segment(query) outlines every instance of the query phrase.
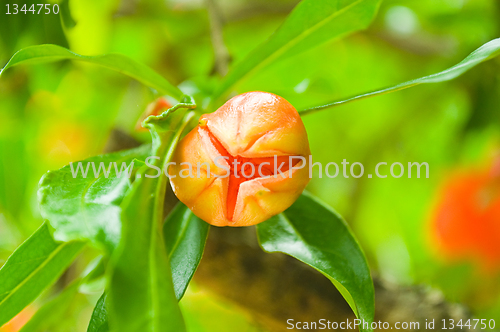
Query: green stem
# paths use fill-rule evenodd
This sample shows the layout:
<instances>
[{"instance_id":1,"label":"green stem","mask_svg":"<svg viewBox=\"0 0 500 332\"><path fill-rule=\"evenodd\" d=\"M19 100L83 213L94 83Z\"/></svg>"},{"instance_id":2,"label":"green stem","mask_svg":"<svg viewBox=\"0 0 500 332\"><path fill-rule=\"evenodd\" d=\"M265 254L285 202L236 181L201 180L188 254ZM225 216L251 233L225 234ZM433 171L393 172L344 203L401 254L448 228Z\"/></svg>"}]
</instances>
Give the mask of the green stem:
<instances>
[{"instance_id":1,"label":"green stem","mask_svg":"<svg viewBox=\"0 0 500 332\"><path fill-rule=\"evenodd\" d=\"M168 177L163 173L166 169L167 164L171 159L182 134L195 115L195 111L191 111L185 114L180 124L176 130L169 144L162 143L154 155L160 156L159 164L161 165L162 174L160 176L158 180L155 196L154 211L153 219L160 232L161 230L163 219L165 192L166 194L166 187L168 184Z\"/></svg>"}]
</instances>

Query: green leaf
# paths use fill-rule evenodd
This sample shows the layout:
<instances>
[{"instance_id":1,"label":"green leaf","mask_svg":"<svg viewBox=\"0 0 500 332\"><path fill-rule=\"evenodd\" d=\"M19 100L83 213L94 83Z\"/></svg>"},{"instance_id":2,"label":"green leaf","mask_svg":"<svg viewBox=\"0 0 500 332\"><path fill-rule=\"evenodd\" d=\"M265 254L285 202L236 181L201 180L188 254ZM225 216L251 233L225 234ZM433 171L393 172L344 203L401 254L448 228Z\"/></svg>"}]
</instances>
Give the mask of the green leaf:
<instances>
[{"instance_id":1,"label":"green leaf","mask_svg":"<svg viewBox=\"0 0 500 332\"><path fill-rule=\"evenodd\" d=\"M121 332L150 331L165 331L180 332L185 331L185 327L175 294L172 281L170 265L166 248L160 235L165 191L167 177L163 174L158 177L150 177L146 165L138 171L130 193L123 199L121 220L123 224L122 236L119 247L112 257L112 272L108 294L109 298L109 316L111 328ZM150 128L153 139L153 153L160 158L153 164L162 170L170 159L183 131L195 115L193 111L185 114L179 125L176 120L178 115L183 115L176 112L174 116L156 118L150 117L145 123Z\"/></svg>"},{"instance_id":2,"label":"green leaf","mask_svg":"<svg viewBox=\"0 0 500 332\"><path fill-rule=\"evenodd\" d=\"M156 225L152 222L154 218L154 194L158 180L157 178L147 178L141 175L145 172L138 171L138 177L133 185L132 193L124 199L122 216L123 228L122 241L113 268L109 293L110 303L110 320L112 328L118 331L165 331L180 332L185 330L184 324L173 288L170 268L167 255Z\"/></svg>"},{"instance_id":3,"label":"green leaf","mask_svg":"<svg viewBox=\"0 0 500 332\"><path fill-rule=\"evenodd\" d=\"M185 291L197 268L202 256L208 234L209 226L207 223L197 217L183 204L180 201L169 215L163 227L163 233L172 271L172 275L175 293L178 300L184 295Z\"/></svg>"},{"instance_id":4,"label":"green leaf","mask_svg":"<svg viewBox=\"0 0 500 332\"><path fill-rule=\"evenodd\" d=\"M361 29L367 28L376 13L380 0L303 0L297 5L284 22L268 39L232 68L214 94L213 99L216 100L227 92L240 80L246 76L261 69L281 57L294 55L312 48L332 39L337 38Z\"/></svg>"},{"instance_id":5,"label":"green leaf","mask_svg":"<svg viewBox=\"0 0 500 332\"><path fill-rule=\"evenodd\" d=\"M167 94L179 100L184 96L179 89L170 83L160 75L147 66L123 55L119 54L109 54L94 56L86 56L77 54L61 46L47 44L27 47L16 52L0 72L0 75L7 69L19 64L42 63L64 60L77 60L102 66L121 73L133 78L142 83L155 89L162 94Z\"/></svg>"},{"instance_id":6,"label":"green leaf","mask_svg":"<svg viewBox=\"0 0 500 332\"><path fill-rule=\"evenodd\" d=\"M332 102L324 105L312 107L298 112L302 115L309 114L328 108L354 101L398 91L422 84L443 82L452 80L456 78L477 65L499 55L500 53L500 38L497 38L483 45L474 51L461 62L456 65L438 73L433 74L409 81L387 88L366 93L338 101Z\"/></svg>"},{"instance_id":7,"label":"green leaf","mask_svg":"<svg viewBox=\"0 0 500 332\"><path fill-rule=\"evenodd\" d=\"M163 227L163 232L172 271L173 286L177 300L181 299L201 259L208 234L209 225L197 217L183 204L179 202L172 212L169 214ZM89 325L88 332L105 332L109 331L108 324L107 311L105 301L106 296L103 294L97 303L93 312Z\"/></svg>"},{"instance_id":8,"label":"green leaf","mask_svg":"<svg viewBox=\"0 0 500 332\"><path fill-rule=\"evenodd\" d=\"M43 305L22 328L20 332L59 331L64 330L64 326L61 326L61 319L67 318L68 315L75 310L74 304L78 301L79 292L86 283L94 281L99 278L104 277L105 269L104 257L101 256L90 263L84 271L81 277L74 280L63 290L54 296L45 303Z\"/></svg>"},{"instance_id":9,"label":"green leaf","mask_svg":"<svg viewBox=\"0 0 500 332\"><path fill-rule=\"evenodd\" d=\"M71 303L78 293L79 284L80 286L79 280L78 280L70 285L54 298L44 304L22 328L19 332L30 332L51 331L54 326L60 325L60 320L64 318L68 311Z\"/></svg>"},{"instance_id":10,"label":"green leaf","mask_svg":"<svg viewBox=\"0 0 500 332\"><path fill-rule=\"evenodd\" d=\"M54 283L57 279L72 262L83 247L85 243L79 241L65 242L66 243L55 242L51 235L47 224L44 224L14 252L0 270L0 326L4 324L10 320L37 297L41 292Z\"/></svg>"},{"instance_id":11,"label":"green leaf","mask_svg":"<svg viewBox=\"0 0 500 332\"><path fill-rule=\"evenodd\" d=\"M58 170L46 173L40 181L38 194L41 213L44 218L48 220L55 230L54 235L56 239L65 241L79 239L87 239L103 244L111 251L117 246L120 237L121 227L120 215L121 211L120 205L130 186L130 180L128 176L132 171L134 157L143 161L151 152L151 145L145 145L138 148L94 157L82 161L80 170L78 161ZM99 166L101 162L109 172L105 173ZM124 167L121 176L117 176L123 165ZM93 164L96 170L100 170L99 175L94 172Z\"/></svg>"},{"instance_id":12,"label":"green leaf","mask_svg":"<svg viewBox=\"0 0 500 332\"><path fill-rule=\"evenodd\" d=\"M373 322L374 314L374 289L369 268L362 250L346 224L337 213L308 194L302 194L292 206L284 212L258 225L257 230L259 241L263 249L267 252L281 252L294 257L319 271L332 281L342 294L358 317L369 323Z\"/></svg>"},{"instance_id":13,"label":"green leaf","mask_svg":"<svg viewBox=\"0 0 500 332\"><path fill-rule=\"evenodd\" d=\"M93 311L87 331L88 332L108 332L109 328L107 315L106 300L106 294L104 293L99 299Z\"/></svg>"}]
</instances>

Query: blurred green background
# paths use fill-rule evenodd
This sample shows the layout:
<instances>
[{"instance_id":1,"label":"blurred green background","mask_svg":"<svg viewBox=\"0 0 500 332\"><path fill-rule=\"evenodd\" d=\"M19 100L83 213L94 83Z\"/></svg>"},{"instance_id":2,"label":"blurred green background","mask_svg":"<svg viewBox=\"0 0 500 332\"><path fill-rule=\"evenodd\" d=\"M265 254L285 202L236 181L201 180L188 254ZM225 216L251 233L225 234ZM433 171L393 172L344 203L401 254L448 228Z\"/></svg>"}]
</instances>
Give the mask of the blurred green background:
<instances>
[{"instance_id":1,"label":"blurred green background","mask_svg":"<svg viewBox=\"0 0 500 332\"><path fill-rule=\"evenodd\" d=\"M401 285L425 284L441 290L449 301L463 303L478 318L496 318L500 327L500 276L495 269L486 271L474 260L448 260L436 244L431 223L440 188L456 169L483 169L491 160L491 155L500 145L500 57L479 66L452 82L427 85L330 109L304 117L314 159L322 163L347 161L364 163L366 170L373 170L377 162L427 162L430 166L430 179L313 178L308 189L337 210L352 227L369 259L370 266L377 276ZM38 181L44 172L102 152L114 128L145 142L149 136L134 133L135 122L155 96L154 92L138 83L116 73L87 64L65 61L53 64L22 66L6 71L0 79L0 266L20 243L41 224L36 195ZM238 87L238 92L262 90L280 94L298 109L316 105L440 71L460 61L474 49L500 35L500 2L496 0L385 0L369 29L275 63L251 77ZM174 83L196 93L200 100L213 89L211 81L217 78L210 32L210 18L203 0L70 0L59 5L68 6L70 15L63 19L58 15L4 15L6 0L0 0L0 66L4 65L16 51L26 46L49 43L65 46L80 54L94 55L112 52L122 53L153 68ZM297 2L285 0L216 0L224 22L223 35L231 60L236 62L269 36L280 24ZM189 327L194 331L260 331L253 317L242 309L193 285L182 305ZM80 296L60 331L84 331L94 304L101 290Z\"/></svg>"}]
</instances>

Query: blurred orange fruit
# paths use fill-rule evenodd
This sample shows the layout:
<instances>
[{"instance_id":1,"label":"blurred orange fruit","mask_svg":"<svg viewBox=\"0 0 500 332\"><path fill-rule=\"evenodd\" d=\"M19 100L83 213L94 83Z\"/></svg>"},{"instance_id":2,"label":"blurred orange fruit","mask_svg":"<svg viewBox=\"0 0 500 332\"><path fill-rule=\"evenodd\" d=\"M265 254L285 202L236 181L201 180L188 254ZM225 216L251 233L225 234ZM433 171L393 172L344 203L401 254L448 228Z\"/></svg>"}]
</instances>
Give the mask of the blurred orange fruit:
<instances>
[{"instance_id":1,"label":"blurred orange fruit","mask_svg":"<svg viewBox=\"0 0 500 332\"><path fill-rule=\"evenodd\" d=\"M454 174L444 185L441 191L437 207L433 217L433 229L437 239L440 250L448 257L454 259L464 259L474 261L486 269L490 270L500 267L500 159L498 159L494 166L482 171L467 170Z\"/></svg>"},{"instance_id":2,"label":"blurred orange fruit","mask_svg":"<svg viewBox=\"0 0 500 332\"><path fill-rule=\"evenodd\" d=\"M250 92L234 97L213 113L202 115L197 126L180 141L172 160L174 164L169 167L170 182L177 197L199 217L212 225L221 226L244 226L255 225L287 209L299 196L309 181L308 170L306 166L310 151L306 130L296 109L284 99L274 94L262 92Z\"/></svg>"}]
</instances>

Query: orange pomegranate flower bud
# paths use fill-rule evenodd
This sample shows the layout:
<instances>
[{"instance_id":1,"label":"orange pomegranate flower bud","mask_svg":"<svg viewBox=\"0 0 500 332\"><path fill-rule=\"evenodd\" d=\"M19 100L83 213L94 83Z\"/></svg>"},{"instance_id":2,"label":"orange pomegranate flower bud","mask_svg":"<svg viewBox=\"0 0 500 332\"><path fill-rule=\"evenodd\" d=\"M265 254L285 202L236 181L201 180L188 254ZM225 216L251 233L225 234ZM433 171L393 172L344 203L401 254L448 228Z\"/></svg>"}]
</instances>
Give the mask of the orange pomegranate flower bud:
<instances>
[{"instance_id":1,"label":"orange pomegranate flower bud","mask_svg":"<svg viewBox=\"0 0 500 332\"><path fill-rule=\"evenodd\" d=\"M141 115L136 124L135 129L137 131L147 131L147 129L143 127L142 128L142 123L148 116L152 115L156 116L159 115L166 110L172 107L172 106L164 97L160 97L154 101L149 104L148 105L146 109Z\"/></svg>"},{"instance_id":2,"label":"orange pomegranate flower bud","mask_svg":"<svg viewBox=\"0 0 500 332\"><path fill-rule=\"evenodd\" d=\"M214 113L202 115L197 126L180 141L168 170L171 184L176 196L193 211L195 215L215 226L246 226L258 224L288 208L299 196L309 181L308 170L306 166L310 153L306 130L296 109L284 99L274 94L262 92L250 92L232 98Z\"/></svg>"}]
</instances>

